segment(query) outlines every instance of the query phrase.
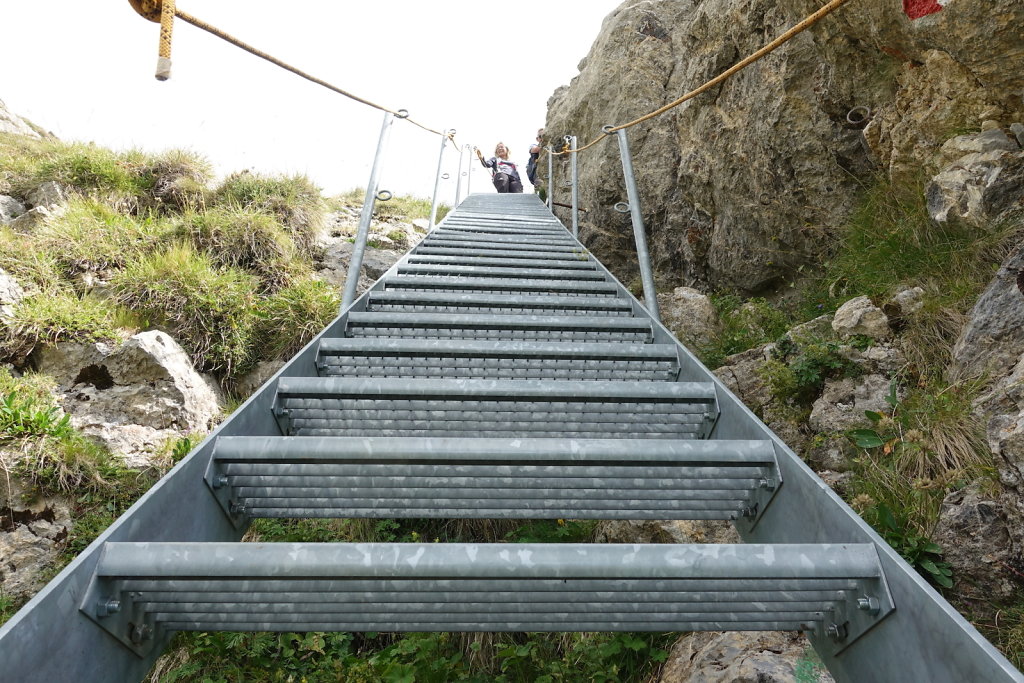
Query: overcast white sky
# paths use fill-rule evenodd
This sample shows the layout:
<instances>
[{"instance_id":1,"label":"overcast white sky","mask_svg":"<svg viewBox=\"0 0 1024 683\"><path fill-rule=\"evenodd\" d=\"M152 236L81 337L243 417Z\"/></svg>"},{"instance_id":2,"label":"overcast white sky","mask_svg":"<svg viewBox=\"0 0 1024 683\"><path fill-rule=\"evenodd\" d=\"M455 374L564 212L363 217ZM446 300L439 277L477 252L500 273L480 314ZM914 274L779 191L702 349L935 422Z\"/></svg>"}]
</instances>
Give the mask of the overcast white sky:
<instances>
[{"instance_id":1,"label":"overcast white sky","mask_svg":"<svg viewBox=\"0 0 1024 683\"><path fill-rule=\"evenodd\" d=\"M138 147L150 151L185 147L208 157L220 175L247 168L266 173L306 173L330 195L367 183L383 114L295 76L179 20L175 25L172 79L161 84L154 79L159 26L136 15L127 0L0 0L0 97L13 113L26 117L66 140L92 141L115 149ZM375 0L346 2L315 0L177 0L179 8L276 57L348 91L392 109L408 108L413 118L435 129L456 128L458 143L479 145L488 157L499 139L511 147L513 160L525 166L527 148L544 119L547 100L556 87L569 83L596 37L602 21L622 0L520 0L511 4L473 0ZM407 123L395 122L381 177L381 188L404 194L431 195L440 139ZM441 188L442 201L454 200L458 156L449 145L445 166L451 177ZM471 190L492 190L485 170L475 162ZM597 131L579 131L581 138Z\"/></svg>"}]
</instances>

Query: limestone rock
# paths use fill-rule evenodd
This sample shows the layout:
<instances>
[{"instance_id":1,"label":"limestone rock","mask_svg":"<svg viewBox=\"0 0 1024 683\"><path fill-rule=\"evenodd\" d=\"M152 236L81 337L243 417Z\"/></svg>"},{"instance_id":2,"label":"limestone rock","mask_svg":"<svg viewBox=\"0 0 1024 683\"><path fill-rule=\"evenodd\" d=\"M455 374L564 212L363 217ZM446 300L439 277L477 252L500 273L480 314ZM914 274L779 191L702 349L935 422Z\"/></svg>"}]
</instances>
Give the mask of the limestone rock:
<instances>
[{"instance_id":1,"label":"limestone rock","mask_svg":"<svg viewBox=\"0 0 1024 683\"><path fill-rule=\"evenodd\" d=\"M885 401L890 391L890 378L880 375L869 375L855 379L828 380L825 384L821 397L814 402L809 420L810 427L819 432L840 432L852 429L870 427L871 423L864 414L868 410L885 414L893 408Z\"/></svg>"},{"instance_id":2,"label":"limestone rock","mask_svg":"<svg viewBox=\"0 0 1024 683\"><path fill-rule=\"evenodd\" d=\"M34 208L43 207L51 210L56 207L66 204L67 200L67 191L63 186L51 180L40 185L30 192L26 198L29 205Z\"/></svg>"},{"instance_id":3,"label":"limestone rock","mask_svg":"<svg viewBox=\"0 0 1024 683\"><path fill-rule=\"evenodd\" d=\"M1012 597L1017 587L1010 563L1016 564L1007 521L999 501L983 494L980 486L974 485L963 490L950 493L943 502L938 521L932 540L943 548L943 559L953 567L957 593L969 599L1002 601Z\"/></svg>"},{"instance_id":4,"label":"limestone rock","mask_svg":"<svg viewBox=\"0 0 1024 683\"><path fill-rule=\"evenodd\" d=\"M889 338L892 334L887 317L883 311L872 303L868 297L860 296L846 302L836 311L832 324L832 329L842 337L849 337L855 335L863 335L879 340Z\"/></svg>"},{"instance_id":5,"label":"limestone rock","mask_svg":"<svg viewBox=\"0 0 1024 683\"><path fill-rule=\"evenodd\" d=\"M1019 147L998 128L976 134L960 136L949 141L941 148L944 155L952 160L928 185L926 195L929 214L935 222L959 221L974 227L985 227L996 214L1006 210L1007 198L997 196L1006 194L1007 189L1019 197L1024 196L1024 190L1019 185L1020 173L1016 159L1024 156Z\"/></svg>"},{"instance_id":6,"label":"limestone rock","mask_svg":"<svg viewBox=\"0 0 1024 683\"><path fill-rule=\"evenodd\" d=\"M760 347L728 357L723 365L713 372L748 408L761 415L772 400L772 394L760 371L770 357L771 352L769 347Z\"/></svg>"},{"instance_id":7,"label":"limestone rock","mask_svg":"<svg viewBox=\"0 0 1024 683\"><path fill-rule=\"evenodd\" d=\"M240 378L235 385L234 390L240 397L247 398L255 392L285 365L285 361L264 361L258 363L254 369Z\"/></svg>"},{"instance_id":8,"label":"limestone rock","mask_svg":"<svg viewBox=\"0 0 1024 683\"><path fill-rule=\"evenodd\" d=\"M840 434L829 436L822 435L815 438L810 446L804 453L805 458L815 471L828 471L838 475L847 473L851 468L853 458L857 456L857 450L846 436Z\"/></svg>"},{"instance_id":9,"label":"limestone rock","mask_svg":"<svg viewBox=\"0 0 1024 683\"><path fill-rule=\"evenodd\" d=\"M719 543L732 544L741 542L738 534L730 522L717 520L707 521L674 520L670 521L614 521L602 521L596 528L594 538L597 543Z\"/></svg>"},{"instance_id":10,"label":"limestone rock","mask_svg":"<svg viewBox=\"0 0 1024 683\"><path fill-rule=\"evenodd\" d=\"M416 227L416 220L411 223L374 220L371 224L356 292L362 294L410 249L421 241L426 234ZM319 274L323 279L343 289L347 278L348 266L355 247L350 240L356 235L359 219L358 207L344 207L327 217L327 229L319 236L318 244L324 251L324 257Z\"/></svg>"},{"instance_id":11,"label":"limestone rock","mask_svg":"<svg viewBox=\"0 0 1024 683\"><path fill-rule=\"evenodd\" d=\"M697 290L686 287L677 287L669 294L658 294L658 302L663 324L669 329L685 344L700 343L713 336L718 326L717 313L709 298Z\"/></svg>"},{"instance_id":12,"label":"limestone rock","mask_svg":"<svg viewBox=\"0 0 1024 683\"><path fill-rule=\"evenodd\" d=\"M921 309L924 304L924 290L920 287L914 287L900 291L883 307L883 311L890 317L895 317L906 318Z\"/></svg>"},{"instance_id":13,"label":"limestone rock","mask_svg":"<svg viewBox=\"0 0 1024 683\"><path fill-rule=\"evenodd\" d=\"M72 525L68 503L56 498L31 497L16 478L0 476L0 593L17 601L28 599L41 589L49 577L50 570L63 548L63 543ZM9 466L17 454L0 453L0 458Z\"/></svg>"},{"instance_id":14,"label":"limestone rock","mask_svg":"<svg viewBox=\"0 0 1024 683\"><path fill-rule=\"evenodd\" d=\"M25 292L16 280L2 269L0 269L0 323L4 318L8 318L13 314L14 308L25 296Z\"/></svg>"},{"instance_id":15,"label":"limestone rock","mask_svg":"<svg viewBox=\"0 0 1024 683\"><path fill-rule=\"evenodd\" d=\"M704 632L683 636L673 647L663 668L659 683L790 683L798 679L798 668L815 668L809 659L810 645L804 636L785 632L742 632L728 633ZM831 683L834 679L820 666L815 672L818 683Z\"/></svg>"},{"instance_id":16,"label":"limestone rock","mask_svg":"<svg viewBox=\"0 0 1024 683\"><path fill-rule=\"evenodd\" d=\"M30 233L34 231L52 217L59 216L62 212L60 207L49 208L40 206L33 208L13 219L9 224L11 228L17 232L26 233Z\"/></svg>"},{"instance_id":17,"label":"limestone rock","mask_svg":"<svg viewBox=\"0 0 1024 683\"><path fill-rule=\"evenodd\" d=\"M0 225L5 225L10 223L15 219L25 213L27 209L23 204L14 198L7 195L0 195Z\"/></svg>"},{"instance_id":18,"label":"limestone rock","mask_svg":"<svg viewBox=\"0 0 1024 683\"><path fill-rule=\"evenodd\" d=\"M36 129L24 119L14 114L7 109L4 103L0 100L0 132L24 136L38 139L42 137Z\"/></svg>"},{"instance_id":19,"label":"limestone rock","mask_svg":"<svg viewBox=\"0 0 1024 683\"><path fill-rule=\"evenodd\" d=\"M184 350L164 332L148 331L136 335L120 345L70 343L43 350L38 359L39 370L58 379L62 407L71 415L73 425L104 444L115 454L123 456L131 466L145 465L151 453L166 441L192 433L206 433L219 417L223 400L214 382L196 372Z\"/></svg>"},{"instance_id":20,"label":"limestone rock","mask_svg":"<svg viewBox=\"0 0 1024 683\"><path fill-rule=\"evenodd\" d=\"M967 323L963 329L954 347L952 372L955 377L979 376L988 370L995 379L1006 376L1024 353L1024 295L1017 285L1018 274L1024 267L1024 246L1020 246L1006 259L987 288L980 297L969 314Z\"/></svg>"}]
</instances>

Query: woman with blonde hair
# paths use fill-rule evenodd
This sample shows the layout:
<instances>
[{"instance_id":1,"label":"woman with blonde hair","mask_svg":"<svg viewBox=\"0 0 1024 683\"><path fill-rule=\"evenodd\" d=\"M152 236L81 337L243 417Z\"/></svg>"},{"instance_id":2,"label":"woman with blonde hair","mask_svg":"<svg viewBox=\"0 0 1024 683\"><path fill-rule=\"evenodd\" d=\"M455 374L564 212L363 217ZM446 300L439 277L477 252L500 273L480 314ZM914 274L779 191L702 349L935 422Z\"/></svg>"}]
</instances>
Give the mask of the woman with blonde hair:
<instances>
[{"instance_id":1,"label":"woman with blonde hair","mask_svg":"<svg viewBox=\"0 0 1024 683\"><path fill-rule=\"evenodd\" d=\"M474 150L483 166L492 170L492 181L498 193L523 193L523 186L515 164L508 160L509 149L501 141L495 147L495 156L486 161L479 149Z\"/></svg>"}]
</instances>

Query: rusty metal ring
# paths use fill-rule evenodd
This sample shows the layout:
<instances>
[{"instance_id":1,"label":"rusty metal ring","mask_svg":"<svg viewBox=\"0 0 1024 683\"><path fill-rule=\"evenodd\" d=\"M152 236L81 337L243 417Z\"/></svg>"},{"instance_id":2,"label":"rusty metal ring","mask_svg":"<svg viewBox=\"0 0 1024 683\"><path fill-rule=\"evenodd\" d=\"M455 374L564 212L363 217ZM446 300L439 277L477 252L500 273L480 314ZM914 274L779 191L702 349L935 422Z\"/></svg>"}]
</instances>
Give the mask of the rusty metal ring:
<instances>
[{"instance_id":1,"label":"rusty metal ring","mask_svg":"<svg viewBox=\"0 0 1024 683\"><path fill-rule=\"evenodd\" d=\"M865 106L856 106L849 111L846 118L847 122L852 125L859 126L865 125L871 118L871 112L869 108Z\"/></svg>"}]
</instances>

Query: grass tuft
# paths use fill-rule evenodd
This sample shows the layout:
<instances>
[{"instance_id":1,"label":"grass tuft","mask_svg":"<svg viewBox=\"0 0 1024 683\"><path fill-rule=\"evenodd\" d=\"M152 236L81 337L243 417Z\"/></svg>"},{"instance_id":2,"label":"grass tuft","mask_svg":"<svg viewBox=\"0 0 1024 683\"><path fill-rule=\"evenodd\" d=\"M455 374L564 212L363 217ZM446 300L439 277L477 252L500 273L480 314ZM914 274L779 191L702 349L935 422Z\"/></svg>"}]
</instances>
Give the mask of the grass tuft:
<instances>
[{"instance_id":1,"label":"grass tuft","mask_svg":"<svg viewBox=\"0 0 1024 683\"><path fill-rule=\"evenodd\" d=\"M260 357L265 360L274 360L290 357L304 346L332 320L339 314L340 297L335 287L321 280L308 278L284 288L260 302L257 312L257 336L260 340Z\"/></svg>"},{"instance_id":2,"label":"grass tuft","mask_svg":"<svg viewBox=\"0 0 1024 683\"><path fill-rule=\"evenodd\" d=\"M266 213L277 218L292 237L302 253L312 257L316 252L315 243L317 235L324 225L326 206L318 187L304 175L270 177L243 171L230 176L214 191L213 200L216 206L231 207Z\"/></svg>"},{"instance_id":3,"label":"grass tuft","mask_svg":"<svg viewBox=\"0 0 1024 683\"><path fill-rule=\"evenodd\" d=\"M130 264L112 279L111 284L118 302L148 318L152 324L164 325L170 328L174 337L187 351L198 368L227 377L246 370L252 361L251 346L253 339L253 311L258 283L255 277L235 268L218 269L208 255L197 251L189 244L179 242Z\"/></svg>"}]
</instances>

